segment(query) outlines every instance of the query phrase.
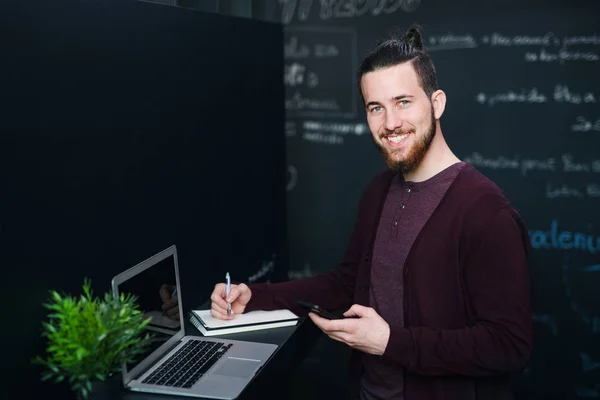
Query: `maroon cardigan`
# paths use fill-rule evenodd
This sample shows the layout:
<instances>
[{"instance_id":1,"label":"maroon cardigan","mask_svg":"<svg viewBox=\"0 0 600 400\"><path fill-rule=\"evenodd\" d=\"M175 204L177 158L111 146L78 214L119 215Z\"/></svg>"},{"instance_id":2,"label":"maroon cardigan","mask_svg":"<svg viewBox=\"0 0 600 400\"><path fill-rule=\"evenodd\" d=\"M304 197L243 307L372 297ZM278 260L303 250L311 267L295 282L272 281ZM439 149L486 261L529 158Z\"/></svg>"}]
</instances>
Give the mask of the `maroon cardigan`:
<instances>
[{"instance_id":1,"label":"maroon cardigan","mask_svg":"<svg viewBox=\"0 0 600 400\"><path fill-rule=\"evenodd\" d=\"M393 360L405 371L405 400L444 399L512 399L511 373L523 369L530 356L532 337L532 320L530 308L530 289L527 262L530 245L527 229L518 214L496 185L481 174L472 165L466 165L461 171L415 240L404 265L404 296L405 326L390 326L390 337L383 357ZM365 190L359 204L357 221L344 259L334 270L304 279L274 284L251 285L252 298L246 310L288 308L299 314L306 314L293 303L299 299L315 303L332 310L346 309L354 303L369 306L369 292L371 256L377 226L386 194L394 174L388 170L378 175ZM350 363L352 384L358 383L362 367L360 353L354 350Z\"/></svg>"}]
</instances>

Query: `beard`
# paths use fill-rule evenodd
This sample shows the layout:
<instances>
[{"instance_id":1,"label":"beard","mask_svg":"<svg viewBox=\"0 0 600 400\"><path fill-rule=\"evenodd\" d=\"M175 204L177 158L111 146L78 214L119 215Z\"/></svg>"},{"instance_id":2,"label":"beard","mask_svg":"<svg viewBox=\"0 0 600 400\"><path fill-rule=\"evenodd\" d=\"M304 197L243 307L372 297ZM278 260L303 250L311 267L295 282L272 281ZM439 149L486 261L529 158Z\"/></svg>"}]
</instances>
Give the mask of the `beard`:
<instances>
[{"instance_id":1,"label":"beard","mask_svg":"<svg viewBox=\"0 0 600 400\"><path fill-rule=\"evenodd\" d=\"M429 129L426 131L424 136L416 139L414 144L408 150L404 159L398 160L393 157L394 151L389 151L382 145L375 140L375 144L383 154L385 162L388 168L398 173L404 174L414 171L421 163L431 145L433 139L436 133L436 122L433 107L431 109L431 121ZM388 132L384 135L379 136L383 138L388 135L395 134L400 135L406 133L411 134L415 132L411 131L403 131L399 129L398 131Z\"/></svg>"}]
</instances>

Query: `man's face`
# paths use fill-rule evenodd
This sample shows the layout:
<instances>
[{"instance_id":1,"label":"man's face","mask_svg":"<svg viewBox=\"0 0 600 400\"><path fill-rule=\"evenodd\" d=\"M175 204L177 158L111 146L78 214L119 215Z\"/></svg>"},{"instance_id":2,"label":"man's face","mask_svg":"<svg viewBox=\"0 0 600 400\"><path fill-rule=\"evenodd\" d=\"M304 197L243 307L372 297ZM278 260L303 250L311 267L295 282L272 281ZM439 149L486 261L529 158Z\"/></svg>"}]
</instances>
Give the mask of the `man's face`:
<instances>
[{"instance_id":1,"label":"man's face","mask_svg":"<svg viewBox=\"0 0 600 400\"><path fill-rule=\"evenodd\" d=\"M432 103L418 83L418 77L409 61L395 66L370 72L362 76L361 84L362 91L366 106L367 120L376 145L382 151L386 163L389 168L401 173L411 172L421 163L436 133L436 121Z\"/></svg>"}]
</instances>

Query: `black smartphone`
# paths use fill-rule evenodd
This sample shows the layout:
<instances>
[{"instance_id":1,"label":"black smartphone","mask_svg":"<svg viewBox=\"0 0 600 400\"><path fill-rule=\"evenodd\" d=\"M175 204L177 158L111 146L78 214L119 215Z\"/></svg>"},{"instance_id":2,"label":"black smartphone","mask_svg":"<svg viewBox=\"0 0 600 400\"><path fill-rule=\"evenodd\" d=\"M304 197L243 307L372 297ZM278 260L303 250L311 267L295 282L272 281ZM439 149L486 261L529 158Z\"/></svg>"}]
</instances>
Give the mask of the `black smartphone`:
<instances>
[{"instance_id":1,"label":"black smartphone","mask_svg":"<svg viewBox=\"0 0 600 400\"><path fill-rule=\"evenodd\" d=\"M332 320L337 319L342 319L347 318L341 313L335 314L323 309L319 306L315 304L299 300L295 302L296 304L324 318Z\"/></svg>"}]
</instances>

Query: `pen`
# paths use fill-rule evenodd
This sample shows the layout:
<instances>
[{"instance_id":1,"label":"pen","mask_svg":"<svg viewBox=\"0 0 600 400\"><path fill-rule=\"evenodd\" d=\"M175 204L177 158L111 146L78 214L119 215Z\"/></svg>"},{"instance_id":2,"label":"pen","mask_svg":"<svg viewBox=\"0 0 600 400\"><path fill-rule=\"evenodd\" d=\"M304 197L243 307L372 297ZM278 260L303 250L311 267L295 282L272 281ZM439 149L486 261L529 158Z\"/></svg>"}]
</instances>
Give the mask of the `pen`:
<instances>
[{"instance_id":1,"label":"pen","mask_svg":"<svg viewBox=\"0 0 600 400\"><path fill-rule=\"evenodd\" d=\"M230 292L230 276L228 271L226 274L226 296L229 296ZM228 304L227 315L230 315L231 313L231 305L228 301L227 303Z\"/></svg>"}]
</instances>

